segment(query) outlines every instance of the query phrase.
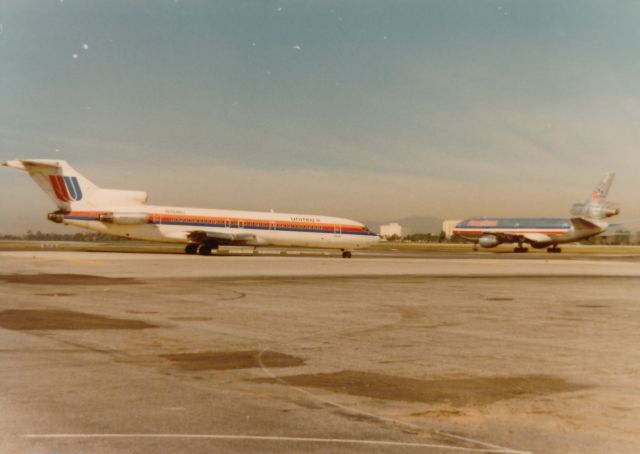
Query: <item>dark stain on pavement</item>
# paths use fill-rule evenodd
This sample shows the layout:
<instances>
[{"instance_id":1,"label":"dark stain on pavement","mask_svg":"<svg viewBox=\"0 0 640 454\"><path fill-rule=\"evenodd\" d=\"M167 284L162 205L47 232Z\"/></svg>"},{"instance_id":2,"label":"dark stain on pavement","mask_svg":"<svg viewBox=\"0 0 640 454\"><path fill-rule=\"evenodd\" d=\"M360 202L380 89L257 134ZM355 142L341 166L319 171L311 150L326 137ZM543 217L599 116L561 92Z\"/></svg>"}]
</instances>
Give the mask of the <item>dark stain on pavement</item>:
<instances>
[{"instance_id":1,"label":"dark stain on pavement","mask_svg":"<svg viewBox=\"0 0 640 454\"><path fill-rule=\"evenodd\" d=\"M64 297L73 296L76 294L70 293L36 293L35 296L39 296L56 297Z\"/></svg>"},{"instance_id":2,"label":"dark stain on pavement","mask_svg":"<svg viewBox=\"0 0 640 454\"><path fill-rule=\"evenodd\" d=\"M126 319L117 319L99 315L55 309L8 309L0 312L0 327L2 328L21 331L26 330L93 330L116 329L137 329L152 328L156 326L143 321Z\"/></svg>"},{"instance_id":3,"label":"dark stain on pavement","mask_svg":"<svg viewBox=\"0 0 640 454\"><path fill-rule=\"evenodd\" d=\"M569 392L583 389L587 386L570 383L562 378L544 375L506 376L455 378L437 378L424 380L372 373L346 370L341 372L284 376L277 378L263 378L251 380L260 383L282 383L280 380L294 386L320 388L335 392L378 399L436 404L448 404L455 407L485 405L502 400L543 395L561 392Z\"/></svg>"},{"instance_id":4,"label":"dark stain on pavement","mask_svg":"<svg viewBox=\"0 0 640 454\"><path fill-rule=\"evenodd\" d=\"M9 283L33 285L111 285L134 284L138 283L135 278L113 277L109 277L93 275L75 274L46 274L10 274L0 275L0 281L4 281Z\"/></svg>"},{"instance_id":5,"label":"dark stain on pavement","mask_svg":"<svg viewBox=\"0 0 640 454\"><path fill-rule=\"evenodd\" d=\"M176 366L184 370L196 371L205 370L225 370L255 368L260 368L260 359L266 367L273 368L292 367L305 365L305 361L300 358L282 353L270 351L266 351L260 355L261 351L251 350L249 351L234 351L202 352L159 355L163 358L169 359Z\"/></svg>"}]
</instances>

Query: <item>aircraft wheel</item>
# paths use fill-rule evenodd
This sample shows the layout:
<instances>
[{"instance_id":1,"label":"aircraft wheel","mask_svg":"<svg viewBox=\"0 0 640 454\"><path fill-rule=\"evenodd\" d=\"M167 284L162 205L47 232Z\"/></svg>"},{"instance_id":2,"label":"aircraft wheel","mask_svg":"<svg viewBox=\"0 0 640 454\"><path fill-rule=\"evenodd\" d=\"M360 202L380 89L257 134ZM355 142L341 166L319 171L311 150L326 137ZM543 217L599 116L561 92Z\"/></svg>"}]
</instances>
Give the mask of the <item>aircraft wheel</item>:
<instances>
[{"instance_id":1,"label":"aircraft wheel","mask_svg":"<svg viewBox=\"0 0 640 454\"><path fill-rule=\"evenodd\" d=\"M199 246L198 250L198 254L200 255L207 256L211 255L212 248L211 247L211 246L204 244L203 244Z\"/></svg>"},{"instance_id":2,"label":"aircraft wheel","mask_svg":"<svg viewBox=\"0 0 640 454\"><path fill-rule=\"evenodd\" d=\"M185 248L185 253L188 254L196 254L198 250L198 246L200 245L193 243L189 243L191 244L187 244Z\"/></svg>"},{"instance_id":3,"label":"aircraft wheel","mask_svg":"<svg viewBox=\"0 0 640 454\"><path fill-rule=\"evenodd\" d=\"M556 246L552 247L547 248L547 252L550 253L560 253L562 249Z\"/></svg>"},{"instance_id":4,"label":"aircraft wheel","mask_svg":"<svg viewBox=\"0 0 640 454\"><path fill-rule=\"evenodd\" d=\"M352 255L351 251L343 251L342 253L342 257L345 258L351 258L352 256Z\"/></svg>"},{"instance_id":5,"label":"aircraft wheel","mask_svg":"<svg viewBox=\"0 0 640 454\"><path fill-rule=\"evenodd\" d=\"M524 253L528 252L528 248L524 247L515 247L514 250L515 253Z\"/></svg>"}]
</instances>

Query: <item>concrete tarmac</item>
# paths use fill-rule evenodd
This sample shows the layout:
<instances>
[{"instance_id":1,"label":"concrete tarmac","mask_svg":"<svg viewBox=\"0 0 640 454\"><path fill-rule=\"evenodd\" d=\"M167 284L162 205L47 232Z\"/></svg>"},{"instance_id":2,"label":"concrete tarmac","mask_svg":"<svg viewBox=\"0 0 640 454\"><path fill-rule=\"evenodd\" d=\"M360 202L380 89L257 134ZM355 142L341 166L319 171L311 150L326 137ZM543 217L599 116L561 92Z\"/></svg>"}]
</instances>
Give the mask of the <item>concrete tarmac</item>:
<instances>
[{"instance_id":1,"label":"concrete tarmac","mask_svg":"<svg viewBox=\"0 0 640 454\"><path fill-rule=\"evenodd\" d=\"M640 262L637 257L569 256L538 257L444 254L433 255L356 253L352 260L320 256L237 255L206 257L169 254L2 251L0 257L0 452L61 453L355 452L634 453L640 451Z\"/></svg>"}]
</instances>

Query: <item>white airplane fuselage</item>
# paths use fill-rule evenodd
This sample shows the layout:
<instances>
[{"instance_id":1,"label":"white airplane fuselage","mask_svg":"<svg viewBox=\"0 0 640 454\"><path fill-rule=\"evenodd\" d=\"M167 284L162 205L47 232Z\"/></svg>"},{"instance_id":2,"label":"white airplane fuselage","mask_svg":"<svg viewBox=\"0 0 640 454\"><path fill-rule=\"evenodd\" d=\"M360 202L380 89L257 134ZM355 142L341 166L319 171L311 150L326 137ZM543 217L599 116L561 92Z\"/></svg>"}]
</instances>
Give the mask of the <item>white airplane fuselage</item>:
<instances>
[{"instance_id":1,"label":"white airplane fuselage","mask_svg":"<svg viewBox=\"0 0 640 454\"><path fill-rule=\"evenodd\" d=\"M350 258L352 249L364 248L379 241L380 237L360 223L349 219L316 215L192 208L147 205L147 192L100 188L74 169L65 161L37 159L26 160L6 161L5 166L28 172L33 179L50 198L58 209L48 215L48 220L112 235L139 240L186 244L185 253L208 255L221 245L294 247L339 249L343 251L343 257Z\"/></svg>"},{"instance_id":2,"label":"white airplane fuselage","mask_svg":"<svg viewBox=\"0 0 640 454\"><path fill-rule=\"evenodd\" d=\"M366 247L379 241L378 235L370 231L360 223L347 219L314 215L209 209L157 206L147 205L143 207L116 208L105 211L73 211L59 215L58 221L70 225L117 236L141 240L174 243L187 243L191 232L209 232L223 236L228 236L230 240L218 239L221 244L239 242L230 238L248 238L239 241L248 246L262 246L355 249Z\"/></svg>"}]
</instances>

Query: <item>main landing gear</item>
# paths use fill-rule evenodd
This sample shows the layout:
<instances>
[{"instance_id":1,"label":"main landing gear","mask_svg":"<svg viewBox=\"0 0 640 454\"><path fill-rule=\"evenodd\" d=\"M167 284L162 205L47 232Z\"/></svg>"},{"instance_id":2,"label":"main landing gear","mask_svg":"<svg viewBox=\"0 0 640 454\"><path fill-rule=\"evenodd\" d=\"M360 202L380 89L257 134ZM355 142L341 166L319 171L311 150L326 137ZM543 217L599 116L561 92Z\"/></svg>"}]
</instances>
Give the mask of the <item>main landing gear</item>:
<instances>
[{"instance_id":1,"label":"main landing gear","mask_svg":"<svg viewBox=\"0 0 640 454\"><path fill-rule=\"evenodd\" d=\"M352 255L351 251L346 250L342 250L342 258L348 259L352 257Z\"/></svg>"},{"instance_id":2,"label":"main landing gear","mask_svg":"<svg viewBox=\"0 0 640 454\"><path fill-rule=\"evenodd\" d=\"M524 253L528 252L528 248L523 246L523 244L521 240L519 241L518 242L518 246L514 248L514 252L517 253Z\"/></svg>"},{"instance_id":3,"label":"main landing gear","mask_svg":"<svg viewBox=\"0 0 640 454\"><path fill-rule=\"evenodd\" d=\"M563 250L561 248L556 245L550 246L552 247L547 248L547 252L550 253L559 253Z\"/></svg>"},{"instance_id":4,"label":"main landing gear","mask_svg":"<svg viewBox=\"0 0 640 454\"><path fill-rule=\"evenodd\" d=\"M196 253L200 255L207 256L211 255L213 249L217 249L218 245L203 243L204 244L190 243L185 246L185 253L192 255Z\"/></svg>"}]
</instances>

